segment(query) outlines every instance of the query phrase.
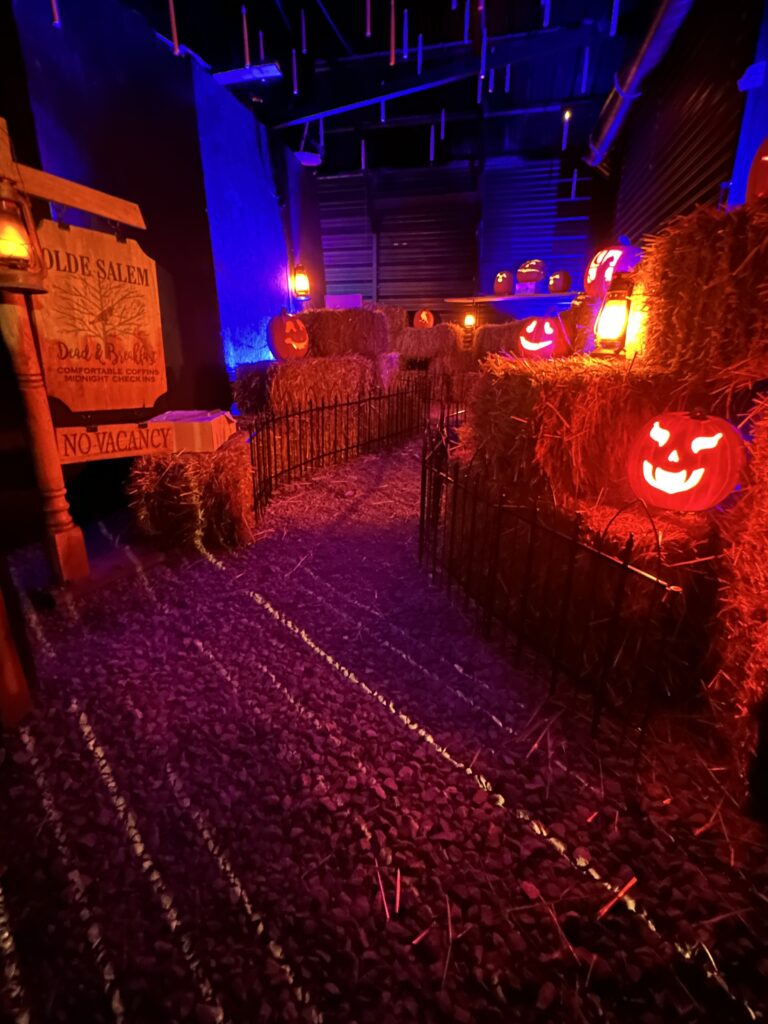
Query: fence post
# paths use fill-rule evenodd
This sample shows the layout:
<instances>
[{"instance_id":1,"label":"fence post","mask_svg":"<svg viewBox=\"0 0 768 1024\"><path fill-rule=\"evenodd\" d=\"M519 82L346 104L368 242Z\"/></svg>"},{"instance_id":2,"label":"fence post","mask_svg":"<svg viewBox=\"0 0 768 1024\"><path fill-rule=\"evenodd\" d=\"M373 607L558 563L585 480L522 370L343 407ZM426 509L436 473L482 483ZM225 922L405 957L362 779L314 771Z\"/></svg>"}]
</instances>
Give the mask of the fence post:
<instances>
[{"instance_id":1,"label":"fence post","mask_svg":"<svg viewBox=\"0 0 768 1024\"><path fill-rule=\"evenodd\" d=\"M554 693L557 685L561 668L561 662L568 620L575 565L578 549L580 529L580 518L577 514L574 518L571 536L569 540L569 548L565 582L563 587L560 614L554 649L552 671L550 682L550 693Z\"/></svg>"},{"instance_id":2,"label":"fence post","mask_svg":"<svg viewBox=\"0 0 768 1024\"><path fill-rule=\"evenodd\" d=\"M621 562L622 568L615 588L598 685L595 695L593 709L592 732L596 735L605 700L608 676L611 664L618 648L618 633L621 609L634 542L633 535L629 534L621 554Z\"/></svg>"},{"instance_id":3,"label":"fence post","mask_svg":"<svg viewBox=\"0 0 768 1024\"><path fill-rule=\"evenodd\" d=\"M502 492L495 504L496 513L490 549L490 557L488 565L488 578L486 599L485 630L486 635L489 639L492 635L496 598L496 591L499 573L499 560L502 526L502 515L504 504L504 496Z\"/></svg>"},{"instance_id":4,"label":"fence post","mask_svg":"<svg viewBox=\"0 0 768 1024\"><path fill-rule=\"evenodd\" d=\"M520 596L520 607L518 631L518 639L516 651L516 662L519 666L521 661L528 607L528 597L532 579L534 552L537 539L538 515L538 503L533 508L530 522L529 537Z\"/></svg>"}]
</instances>

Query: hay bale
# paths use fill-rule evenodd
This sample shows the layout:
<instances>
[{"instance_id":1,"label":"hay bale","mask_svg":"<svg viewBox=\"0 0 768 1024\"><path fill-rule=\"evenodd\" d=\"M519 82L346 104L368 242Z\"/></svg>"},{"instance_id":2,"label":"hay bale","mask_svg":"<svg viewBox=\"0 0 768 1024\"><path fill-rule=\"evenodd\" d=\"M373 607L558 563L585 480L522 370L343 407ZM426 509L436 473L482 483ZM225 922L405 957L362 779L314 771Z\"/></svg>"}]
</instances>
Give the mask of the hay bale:
<instances>
[{"instance_id":1,"label":"hay bale","mask_svg":"<svg viewBox=\"0 0 768 1024\"><path fill-rule=\"evenodd\" d=\"M724 562L720 647L722 659L722 669L712 692L718 701L721 722L735 741L738 760L743 767L754 741L750 718L744 715L744 709L754 709L768 694L768 547L768 398L762 398L755 407L751 456L742 495L723 518Z\"/></svg>"},{"instance_id":2,"label":"hay bale","mask_svg":"<svg viewBox=\"0 0 768 1024\"><path fill-rule=\"evenodd\" d=\"M400 368L400 352L394 351L378 355L375 360L376 366L376 383L385 390L390 390L397 378Z\"/></svg>"},{"instance_id":3,"label":"hay bale","mask_svg":"<svg viewBox=\"0 0 768 1024\"><path fill-rule=\"evenodd\" d=\"M572 505L574 501L605 501L619 505L632 497L627 488L625 462L630 442L645 421L660 410L674 407L676 382L672 376L657 369L618 361L604 361L582 356L534 363L508 360L492 354L484 362L467 411L467 422L461 432L463 458L483 460L491 479L502 488L524 486L550 495L556 505Z\"/></svg>"},{"instance_id":4,"label":"hay bale","mask_svg":"<svg viewBox=\"0 0 768 1024\"><path fill-rule=\"evenodd\" d=\"M231 549L251 543L255 526L250 455L246 436L241 433L234 436L216 451L208 453L173 453L160 456L144 456L134 460L127 487L129 498L140 530L167 548L194 548L200 541L211 550Z\"/></svg>"},{"instance_id":5,"label":"hay bale","mask_svg":"<svg viewBox=\"0 0 768 1024\"><path fill-rule=\"evenodd\" d=\"M726 211L705 207L671 221L657 236L647 241L636 279L646 295L647 313L645 357L683 378L695 380L718 377L724 369L740 369L740 375L753 381L768 375L768 296L765 283L768 279L768 200Z\"/></svg>"},{"instance_id":6,"label":"hay bale","mask_svg":"<svg viewBox=\"0 0 768 1024\"><path fill-rule=\"evenodd\" d=\"M354 400L374 387L375 363L359 354L324 358L309 358L283 363L274 362L245 365L238 368L234 388L235 400L243 414L254 415L269 407L276 412L308 405L310 401L315 405Z\"/></svg>"},{"instance_id":7,"label":"hay bale","mask_svg":"<svg viewBox=\"0 0 768 1024\"><path fill-rule=\"evenodd\" d=\"M491 353L497 353L503 350L510 352L516 351L521 321L516 320L499 324L484 324L475 331L475 351L479 359Z\"/></svg>"},{"instance_id":8,"label":"hay bale","mask_svg":"<svg viewBox=\"0 0 768 1024\"><path fill-rule=\"evenodd\" d=\"M358 308L343 310L323 309L300 314L309 334L311 355L317 357L328 357L356 353L374 358L379 354L392 350L387 317L381 312Z\"/></svg>"},{"instance_id":9,"label":"hay bale","mask_svg":"<svg viewBox=\"0 0 768 1024\"><path fill-rule=\"evenodd\" d=\"M462 349L464 333L462 328L457 324L451 323L442 323L430 328L418 328L408 327L403 330L398 338L396 348L405 359L429 359L439 356L445 356Z\"/></svg>"},{"instance_id":10,"label":"hay bale","mask_svg":"<svg viewBox=\"0 0 768 1024\"><path fill-rule=\"evenodd\" d=\"M396 339L408 325L408 313L406 309L398 306L384 305L369 301L363 302L363 308L377 314L381 314L386 320L389 343L388 348L394 351L397 347Z\"/></svg>"}]
</instances>

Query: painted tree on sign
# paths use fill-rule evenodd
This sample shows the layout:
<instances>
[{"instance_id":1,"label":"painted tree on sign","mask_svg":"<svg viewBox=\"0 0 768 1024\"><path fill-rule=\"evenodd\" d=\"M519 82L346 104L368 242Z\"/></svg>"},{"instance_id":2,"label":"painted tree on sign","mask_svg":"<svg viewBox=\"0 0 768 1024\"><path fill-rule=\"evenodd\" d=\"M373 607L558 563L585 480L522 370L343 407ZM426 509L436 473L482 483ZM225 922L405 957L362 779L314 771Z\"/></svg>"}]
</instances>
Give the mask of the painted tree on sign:
<instances>
[{"instance_id":1,"label":"painted tree on sign","mask_svg":"<svg viewBox=\"0 0 768 1024\"><path fill-rule=\"evenodd\" d=\"M106 343L108 339L134 337L145 339L145 304L141 294L136 288L121 282L98 278L94 279L80 278L68 282L57 289L54 310L61 330L68 333L95 337Z\"/></svg>"}]
</instances>

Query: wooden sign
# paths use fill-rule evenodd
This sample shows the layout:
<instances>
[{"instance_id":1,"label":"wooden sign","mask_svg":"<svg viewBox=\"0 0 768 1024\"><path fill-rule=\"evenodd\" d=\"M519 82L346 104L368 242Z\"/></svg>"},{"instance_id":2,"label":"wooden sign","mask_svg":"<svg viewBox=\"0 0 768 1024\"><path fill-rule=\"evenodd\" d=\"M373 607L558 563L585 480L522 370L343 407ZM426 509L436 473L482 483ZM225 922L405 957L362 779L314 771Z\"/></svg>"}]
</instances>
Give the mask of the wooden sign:
<instances>
[{"instance_id":1,"label":"wooden sign","mask_svg":"<svg viewBox=\"0 0 768 1024\"><path fill-rule=\"evenodd\" d=\"M149 408L167 388L155 262L145 255L135 240L120 241L111 235L79 227L63 228L53 221L44 221L38 231L47 273L46 282L48 292L34 299L40 339L42 362L48 395L61 400L73 411Z\"/></svg>"},{"instance_id":2,"label":"wooden sign","mask_svg":"<svg viewBox=\"0 0 768 1024\"><path fill-rule=\"evenodd\" d=\"M143 455L156 455L174 451L174 435L173 424L125 424L100 425L96 428L76 427L57 428L56 433L61 464L66 464Z\"/></svg>"}]
</instances>

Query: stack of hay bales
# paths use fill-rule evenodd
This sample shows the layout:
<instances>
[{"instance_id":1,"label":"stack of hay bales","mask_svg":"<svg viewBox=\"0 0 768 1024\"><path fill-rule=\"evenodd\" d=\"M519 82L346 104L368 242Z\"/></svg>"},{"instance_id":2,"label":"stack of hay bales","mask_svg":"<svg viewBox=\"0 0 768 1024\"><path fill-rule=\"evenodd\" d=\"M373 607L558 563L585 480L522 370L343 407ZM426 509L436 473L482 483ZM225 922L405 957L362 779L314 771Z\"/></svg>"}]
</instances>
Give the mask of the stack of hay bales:
<instances>
[{"instance_id":1,"label":"stack of hay bales","mask_svg":"<svg viewBox=\"0 0 768 1024\"><path fill-rule=\"evenodd\" d=\"M520 330L520 321L515 320L510 322L495 324L486 324L478 328L475 334L475 351L478 358L482 358L490 354L505 351L512 353L516 351L518 343L518 337Z\"/></svg>"},{"instance_id":2,"label":"stack of hay bales","mask_svg":"<svg viewBox=\"0 0 768 1024\"><path fill-rule=\"evenodd\" d=\"M195 548L201 545L216 550L235 548L253 540L254 524L251 461L246 436L241 433L235 435L215 452L182 452L134 459L127 490L139 529L165 547Z\"/></svg>"}]
</instances>

